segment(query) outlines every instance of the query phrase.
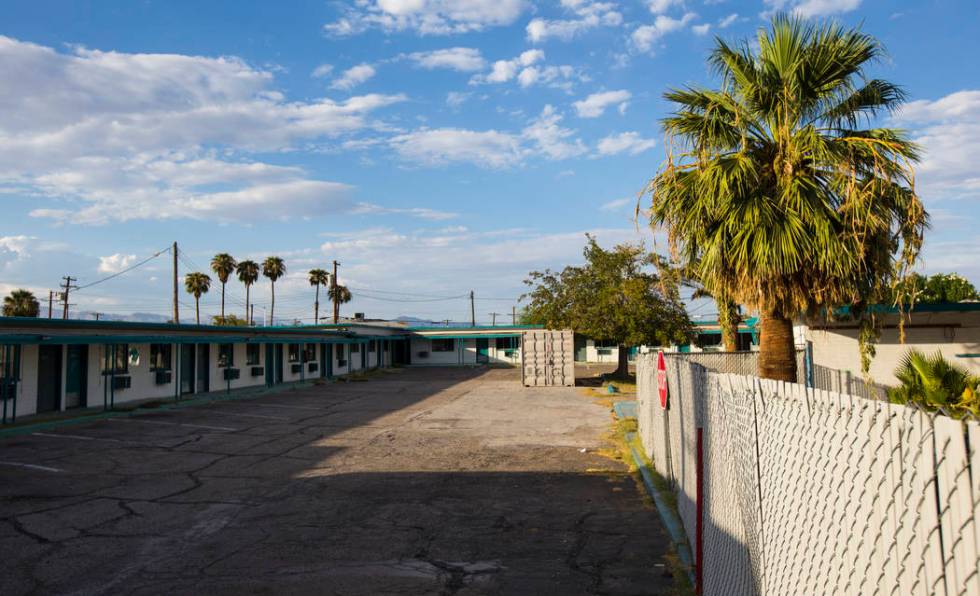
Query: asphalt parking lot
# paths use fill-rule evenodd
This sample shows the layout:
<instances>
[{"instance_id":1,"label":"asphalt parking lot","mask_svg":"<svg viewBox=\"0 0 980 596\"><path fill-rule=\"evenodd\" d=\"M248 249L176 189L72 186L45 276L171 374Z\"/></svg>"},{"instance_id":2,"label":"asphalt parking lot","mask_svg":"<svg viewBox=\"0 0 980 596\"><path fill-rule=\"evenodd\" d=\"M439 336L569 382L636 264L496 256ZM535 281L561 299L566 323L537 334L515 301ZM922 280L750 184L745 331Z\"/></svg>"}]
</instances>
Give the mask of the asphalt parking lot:
<instances>
[{"instance_id":1,"label":"asphalt parking lot","mask_svg":"<svg viewBox=\"0 0 980 596\"><path fill-rule=\"evenodd\" d=\"M662 567L669 542L656 516L621 465L596 453L610 424L609 412L577 388L524 389L513 369L411 369L378 374L366 382L332 383L243 399L89 422L0 439L0 594L131 594L485 594L645 594L670 592L673 583Z\"/></svg>"}]
</instances>

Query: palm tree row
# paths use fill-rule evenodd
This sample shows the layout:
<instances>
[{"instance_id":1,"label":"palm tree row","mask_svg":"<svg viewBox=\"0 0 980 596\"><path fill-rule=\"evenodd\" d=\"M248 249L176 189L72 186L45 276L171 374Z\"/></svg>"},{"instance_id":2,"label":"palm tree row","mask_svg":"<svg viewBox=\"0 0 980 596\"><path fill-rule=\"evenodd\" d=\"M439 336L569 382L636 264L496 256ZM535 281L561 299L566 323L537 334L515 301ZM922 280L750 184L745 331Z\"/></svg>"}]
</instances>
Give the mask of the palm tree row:
<instances>
[{"instance_id":1,"label":"palm tree row","mask_svg":"<svg viewBox=\"0 0 980 596\"><path fill-rule=\"evenodd\" d=\"M211 259L210 265L221 284L221 321L226 321L225 302L226 285L233 273L245 287L245 322L252 325L250 288L259 278L260 274L271 281L270 321L275 322L275 283L286 274L287 268L283 259L277 256L269 256L260 264L251 260L238 261L228 253L219 253ZM319 323L319 298L321 286L329 285L328 295L335 304L343 304L349 302L352 296L348 288L337 284L330 274L323 269L315 268L308 272L309 283L316 288L314 306L314 322ZM185 276L185 290L194 296L198 324L200 323L199 304L200 297L209 291L212 279L204 272L193 272Z\"/></svg>"}]
</instances>

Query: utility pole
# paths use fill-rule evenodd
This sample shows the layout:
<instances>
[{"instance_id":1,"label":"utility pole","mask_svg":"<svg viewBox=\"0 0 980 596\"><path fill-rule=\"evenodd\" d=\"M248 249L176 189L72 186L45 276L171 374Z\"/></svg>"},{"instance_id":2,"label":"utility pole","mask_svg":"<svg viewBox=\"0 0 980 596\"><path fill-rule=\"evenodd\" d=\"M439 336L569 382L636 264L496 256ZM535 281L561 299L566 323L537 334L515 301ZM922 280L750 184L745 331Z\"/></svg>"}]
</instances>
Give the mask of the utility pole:
<instances>
[{"instance_id":1,"label":"utility pole","mask_svg":"<svg viewBox=\"0 0 980 596\"><path fill-rule=\"evenodd\" d=\"M100 319L100 313L96 312L94 314L94 319L95 321L99 321Z\"/></svg>"},{"instance_id":2,"label":"utility pole","mask_svg":"<svg viewBox=\"0 0 980 596\"><path fill-rule=\"evenodd\" d=\"M64 290L62 298L64 302L63 305L63 319L68 319L69 307L69 294L71 287L71 283L77 280L69 275L63 277L64 283L61 285Z\"/></svg>"},{"instance_id":3,"label":"utility pole","mask_svg":"<svg viewBox=\"0 0 980 596\"><path fill-rule=\"evenodd\" d=\"M502 317L502 313L501 313L491 312L493 313L488 313L491 315L492 319L492 326L496 326L496 317L500 314Z\"/></svg>"},{"instance_id":4,"label":"utility pole","mask_svg":"<svg viewBox=\"0 0 980 596\"><path fill-rule=\"evenodd\" d=\"M333 274L331 278L331 286L332 292L331 292L333 304L333 323L336 325L339 321L339 306L337 292L337 270L339 263L335 260L333 260Z\"/></svg>"},{"instance_id":5,"label":"utility pole","mask_svg":"<svg viewBox=\"0 0 980 596\"><path fill-rule=\"evenodd\" d=\"M249 313L248 317L249 321L248 322L248 326L254 326L254 320L255 322L254 313L254 309L255 305L250 303L249 308Z\"/></svg>"},{"instance_id":6,"label":"utility pole","mask_svg":"<svg viewBox=\"0 0 980 596\"><path fill-rule=\"evenodd\" d=\"M474 291L471 290L470 294L471 310L471 326L475 328L475 308L474 295Z\"/></svg>"},{"instance_id":7,"label":"utility pole","mask_svg":"<svg viewBox=\"0 0 980 596\"><path fill-rule=\"evenodd\" d=\"M178 285L178 246L176 240L172 246L173 274L173 324L179 324Z\"/></svg>"},{"instance_id":8,"label":"utility pole","mask_svg":"<svg viewBox=\"0 0 980 596\"><path fill-rule=\"evenodd\" d=\"M48 319L52 319L53 307L54 291L49 290L49 296Z\"/></svg>"},{"instance_id":9,"label":"utility pole","mask_svg":"<svg viewBox=\"0 0 980 596\"><path fill-rule=\"evenodd\" d=\"M512 325L516 326L517 325L516 312L516 306L512 306Z\"/></svg>"}]
</instances>

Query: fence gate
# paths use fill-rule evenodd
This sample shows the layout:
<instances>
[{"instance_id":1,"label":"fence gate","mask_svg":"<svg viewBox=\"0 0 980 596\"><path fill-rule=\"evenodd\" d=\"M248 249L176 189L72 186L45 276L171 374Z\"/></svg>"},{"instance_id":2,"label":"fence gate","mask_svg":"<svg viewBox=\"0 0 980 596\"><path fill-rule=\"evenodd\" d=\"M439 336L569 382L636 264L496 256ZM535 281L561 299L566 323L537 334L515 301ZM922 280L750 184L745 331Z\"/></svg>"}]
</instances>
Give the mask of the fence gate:
<instances>
[{"instance_id":1,"label":"fence gate","mask_svg":"<svg viewBox=\"0 0 980 596\"><path fill-rule=\"evenodd\" d=\"M574 336L572 330L534 330L524 332L522 339L522 379L524 386L575 386L574 358Z\"/></svg>"}]
</instances>

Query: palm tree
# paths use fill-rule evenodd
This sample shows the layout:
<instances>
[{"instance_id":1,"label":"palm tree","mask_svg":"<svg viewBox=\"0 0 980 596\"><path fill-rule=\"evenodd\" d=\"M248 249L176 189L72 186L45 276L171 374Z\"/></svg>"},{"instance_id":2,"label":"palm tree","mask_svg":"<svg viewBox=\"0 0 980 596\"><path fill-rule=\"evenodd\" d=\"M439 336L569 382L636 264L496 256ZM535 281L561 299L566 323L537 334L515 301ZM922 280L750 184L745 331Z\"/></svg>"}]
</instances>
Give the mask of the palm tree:
<instances>
[{"instance_id":1,"label":"palm tree","mask_svg":"<svg viewBox=\"0 0 980 596\"><path fill-rule=\"evenodd\" d=\"M689 88L665 93L677 110L662 122L671 144L665 166L650 183L652 197L651 224L666 228L671 253L681 266L695 270L697 279L710 293L728 292L734 301L758 312L761 319L760 376L795 382L796 372L793 320L800 316L831 316L837 307L846 305L860 315L862 305L882 299L917 260L928 217L913 187L912 163L918 159L918 148L900 131L887 128L862 128L872 117L895 110L906 98L902 90L888 81L864 78L864 68L884 53L874 37L834 24L810 24L795 17L779 15L758 36L757 46L746 40L734 46L718 39L708 61L723 80L719 89ZM874 332L869 316L861 314L863 369L869 368Z\"/></svg>"},{"instance_id":2,"label":"palm tree","mask_svg":"<svg viewBox=\"0 0 980 596\"><path fill-rule=\"evenodd\" d=\"M8 296L4 297L2 311L3 316L14 317L39 317L40 305L33 293L25 289L17 289L10 292Z\"/></svg>"},{"instance_id":3,"label":"palm tree","mask_svg":"<svg viewBox=\"0 0 980 596\"><path fill-rule=\"evenodd\" d=\"M328 292L328 296L335 305L345 304L351 301L352 295L349 289L345 286L337 284L331 286Z\"/></svg>"},{"instance_id":4,"label":"palm tree","mask_svg":"<svg viewBox=\"0 0 980 596\"><path fill-rule=\"evenodd\" d=\"M282 258L274 256L270 256L263 261L262 268L262 272L264 276L270 279L271 285L270 324L275 324L274 314L275 298L275 282L286 273L286 267Z\"/></svg>"},{"instance_id":5,"label":"palm tree","mask_svg":"<svg viewBox=\"0 0 980 596\"><path fill-rule=\"evenodd\" d=\"M211 284L211 278L203 272L193 272L187 274L184 279L186 291L195 297L196 321L200 325L200 318L199 301L201 296L209 291Z\"/></svg>"},{"instance_id":6,"label":"palm tree","mask_svg":"<svg viewBox=\"0 0 980 596\"><path fill-rule=\"evenodd\" d=\"M250 303L250 286L256 282L259 276L259 266L255 261L247 260L236 263L236 273L239 281L245 285L246 289L246 302L245 319L250 325L252 322L249 309Z\"/></svg>"},{"instance_id":7,"label":"palm tree","mask_svg":"<svg viewBox=\"0 0 980 596\"><path fill-rule=\"evenodd\" d=\"M329 284L330 278L330 274L322 269L316 268L310 270L308 273L310 284L315 286L316 290L314 308L314 324L320 323L318 314L319 308L319 294L320 286Z\"/></svg>"},{"instance_id":8,"label":"palm tree","mask_svg":"<svg viewBox=\"0 0 980 596\"><path fill-rule=\"evenodd\" d=\"M231 274L235 272L236 268L236 261L230 254L224 253L219 253L214 256L210 263L211 269L217 276L221 284L221 317L225 317L225 286Z\"/></svg>"},{"instance_id":9,"label":"palm tree","mask_svg":"<svg viewBox=\"0 0 980 596\"><path fill-rule=\"evenodd\" d=\"M932 356L927 356L917 350L913 349L908 351L902 362L895 372L896 378L901 382L900 386L888 389L888 398L894 403L910 404L919 406L931 411L942 409L948 414L980 413L980 402L977 397L977 387L980 382L980 378L949 362L938 352Z\"/></svg>"}]
</instances>

